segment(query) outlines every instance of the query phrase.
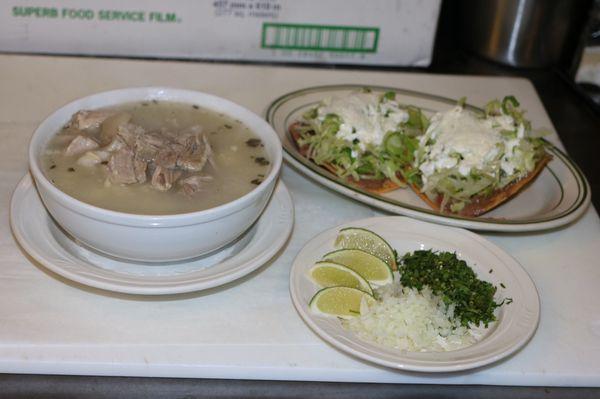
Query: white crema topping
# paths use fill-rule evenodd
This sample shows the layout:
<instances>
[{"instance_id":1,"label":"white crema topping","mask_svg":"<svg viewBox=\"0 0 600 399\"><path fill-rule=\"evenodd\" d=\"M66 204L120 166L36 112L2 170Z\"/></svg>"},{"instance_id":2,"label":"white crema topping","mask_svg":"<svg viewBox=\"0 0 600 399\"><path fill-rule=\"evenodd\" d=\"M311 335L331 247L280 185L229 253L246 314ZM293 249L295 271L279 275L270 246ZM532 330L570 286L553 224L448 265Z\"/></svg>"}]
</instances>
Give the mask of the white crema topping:
<instances>
[{"instance_id":1,"label":"white crema topping","mask_svg":"<svg viewBox=\"0 0 600 399\"><path fill-rule=\"evenodd\" d=\"M381 144L387 132L396 130L399 124L408 120L408 113L399 107L399 103L389 100L380 102L380 95L372 93L355 93L345 97L337 97L326 99L318 109L318 119L322 122L327 114L335 114L339 116L342 122L336 136L351 143L357 139L360 150L364 152L369 144L377 146Z\"/></svg>"},{"instance_id":2,"label":"white crema topping","mask_svg":"<svg viewBox=\"0 0 600 399\"><path fill-rule=\"evenodd\" d=\"M502 130L514 131L514 119L506 115L481 119L471 112L458 106L448 111L443 113L438 113L432 117L430 125L420 143L425 149L425 154L419 167L425 183L427 178L437 171L457 167L460 174L467 177L473 169L478 170L484 169L485 165L503 153L500 167L509 175L513 173L515 168L510 155L513 149L524 136L524 128L521 124L517 130L517 139L507 140L501 135ZM434 143L428 146L425 144L432 139Z\"/></svg>"}]
</instances>

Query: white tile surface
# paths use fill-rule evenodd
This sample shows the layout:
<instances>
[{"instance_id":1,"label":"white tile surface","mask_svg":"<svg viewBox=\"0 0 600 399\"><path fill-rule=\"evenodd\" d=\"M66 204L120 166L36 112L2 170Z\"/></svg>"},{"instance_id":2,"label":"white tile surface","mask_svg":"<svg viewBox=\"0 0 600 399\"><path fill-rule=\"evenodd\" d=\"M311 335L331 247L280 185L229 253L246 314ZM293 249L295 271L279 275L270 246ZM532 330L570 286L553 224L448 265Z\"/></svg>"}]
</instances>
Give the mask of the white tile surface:
<instances>
[{"instance_id":1,"label":"white tile surface","mask_svg":"<svg viewBox=\"0 0 600 399\"><path fill-rule=\"evenodd\" d=\"M303 324L292 306L288 291L289 268L295 255L307 240L320 231L344 222L383 213L350 200L320 186L286 166L282 176L296 203L296 225L285 251L249 277L224 287L196 294L157 298L144 298L106 293L72 284L46 272L23 254L12 238L8 222L8 206L12 190L27 169L26 148L30 136L37 123L63 103L91 93L125 86L166 85L205 91L232 99L260 114L275 97L295 89L319 84L354 83L390 85L458 98L466 94L473 103L483 102L491 97L513 94L522 102L535 126L553 127L530 82L520 79L447 76L214 64L60 58L0 55L0 224L0 372L305 380L469 384L600 386L600 220L592 207L582 219L566 228L548 232L524 234L488 234L484 235L512 254L528 270L538 287L542 305L540 328L529 345L508 360L486 368L458 374L430 375L390 371L353 359L325 344Z\"/></svg>"}]
</instances>

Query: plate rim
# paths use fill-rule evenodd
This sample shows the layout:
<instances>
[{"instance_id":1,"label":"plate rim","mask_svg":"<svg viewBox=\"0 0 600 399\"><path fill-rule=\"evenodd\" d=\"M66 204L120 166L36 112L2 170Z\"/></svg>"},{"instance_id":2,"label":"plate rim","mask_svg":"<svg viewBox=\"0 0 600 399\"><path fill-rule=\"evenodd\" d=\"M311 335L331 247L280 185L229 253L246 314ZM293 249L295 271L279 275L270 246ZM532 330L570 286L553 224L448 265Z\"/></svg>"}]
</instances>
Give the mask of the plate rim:
<instances>
[{"instance_id":1,"label":"plate rim","mask_svg":"<svg viewBox=\"0 0 600 399\"><path fill-rule=\"evenodd\" d=\"M246 276L266 263L285 245L293 229L294 221L294 205L289 191L280 178L264 211L265 213L274 200L279 200L282 204L280 213L273 216L277 218L284 218L280 224L281 228L267 246L251 259L230 270L226 273L222 273L209 281L204 278L199 281L193 281L194 271L188 273L191 281L175 282L169 285L155 286L138 286L122 281L115 282L102 275L95 275L94 270L98 270L98 267L81 259L74 263L69 260L69 264L87 272L82 275L71 271L56 264L43 253L35 243L30 242L15 220L17 216L18 201L33 191L44 210L46 218L50 218L38 194L30 174L28 172L16 185L10 200L9 222L13 236L26 253L42 266L58 275L82 285L107 291L133 295L143 295L152 296L181 294L202 291L221 286ZM105 272L109 272L125 278L135 278L128 274L121 274L113 270L99 269ZM232 256L211 266L217 266L222 263L233 259L240 254L236 253ZM53 243L48 245L56 245L64 251L70 252L53 238ZM91 269L91 277L86 277ZM257 224L262 221L259 217ZM251 240L244 248L251 244Z\"/></svg>"},{"instance_id":2,"label":"plate rim","mask_svg":"<svg viewBox=\"0 0 600 399\"><path fill-rule=\"evenodd\" d=\"M392 90L402 94L443 102L450 104L456 104L456 100L432 94L390 86L359 84L333 84L307 87L286 93L270 103L265 112L265 117L280 137L284 151L284 159L299 171L320 183L348 197L363 203L386 211L419 219L425 221L483 231L514 232L540 231L555 228L568 224L577 219L587 210L591 202L591 189L585 176L577 164L562 150L546 140L549 152L567 168L579 188L576 198L568 208L559 215L547 217L543 219L513 220L506 220L466 217L454 215L443 215L426 207L417 207L386 198L382 196L367 192L357 187L352 186L337 178L300 155L296 149L289 149L289 131L281 132L274 123L274 116L279 108L290 99L306 94L310 94L323 91L360 89L366 87L381 91ZM547 170L555 177L550 165L546 165ZM477 110L478 108L468 104L469 108Z\"/></svg>"},{"instance_id":3,"label":"plate rim","mask_svg":"<svg viewBox=\"0 0 600 399\"><path fill-rule=\"evenodd\" d=\"M341 351L353 357L396 370L438 373L463 371L481 367L494 363L510 356L524 347L532 338L537 330L540 321L541 307L539 293L532 278L524 267L513 257L496 244L477 234L465 229L434 224L417 220L403 216L378 216L351 221L323 231L306 243L298 253L292 264L289 282L291 300L297 312L301 318L320 338ZM533 323L530 319L525 334L521 334L516 342L490 354L481 356L478 360L469 362L447 362L443 364L434 365L422 360L416 360L398 356L399 361L390 361L375 357L358 349L352 348L347 344L337 339L319 326L319 321L310 316L310 310L305 311L300 292L296 292L296 279L300 278L301 269L305 265L299 259L307 248L345 227L354 226L360 227L372 222L376 223L381 221L383 223L407 223L412 226L417 225L421 228L432 228L441 229L450 233L460 232L466 238L474 239L491 255L496 256L500 255L511 261L515 269L505 265L508 271L519 273L524 280L518 280L520 285L529 286L529 288L521 287L521 293L525 296L531 296L533 311ZM508 327L514 326L519 320L513 320ZM376 345L366 341L361 341L368 345ZM440 352L441 354L461 351ZM379 346L380 349L386 351L385 347Z\"/></svg>"}]
</instances>

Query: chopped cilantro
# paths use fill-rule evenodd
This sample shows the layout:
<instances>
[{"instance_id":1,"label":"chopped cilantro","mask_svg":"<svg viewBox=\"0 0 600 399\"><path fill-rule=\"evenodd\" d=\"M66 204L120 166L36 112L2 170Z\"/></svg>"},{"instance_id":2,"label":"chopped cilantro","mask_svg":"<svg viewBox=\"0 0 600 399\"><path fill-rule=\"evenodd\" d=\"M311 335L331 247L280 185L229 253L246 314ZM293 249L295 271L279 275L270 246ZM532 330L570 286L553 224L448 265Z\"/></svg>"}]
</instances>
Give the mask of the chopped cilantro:
<instances>
[{"instance_id":1,"label":"chopped cilantro","mask_svg":"<svg viewBox=\"0 0 600 399\"><path fill-rule=\"evenodd\" d=\"M463 326L467 327L471 324L476 326L482 323L487 327L489 323L496 320L493 310L505 303L510 303L508 299L497 304L494 299L497 288L489 282L479 280L474 272L464 260L458 259L455 253L447 252L436 252L429 250L420 250L406 254L402 259L399 267L400 281L403 286L420 290L427 284L435 294L440 296L446 305L455 304L454 314Z\"/></svg>"},{"instance_id":2,"label":"chopped cilantro","mask_svg":"<svg viewBox=\"0 0 600 399\"><path fill-rule=\"evenodd\" d=\"M270 165L269 164L270 162L265 158L263 157L257 157L254 159L256 163L262 166Z\"/></svg>"}]
</instances>

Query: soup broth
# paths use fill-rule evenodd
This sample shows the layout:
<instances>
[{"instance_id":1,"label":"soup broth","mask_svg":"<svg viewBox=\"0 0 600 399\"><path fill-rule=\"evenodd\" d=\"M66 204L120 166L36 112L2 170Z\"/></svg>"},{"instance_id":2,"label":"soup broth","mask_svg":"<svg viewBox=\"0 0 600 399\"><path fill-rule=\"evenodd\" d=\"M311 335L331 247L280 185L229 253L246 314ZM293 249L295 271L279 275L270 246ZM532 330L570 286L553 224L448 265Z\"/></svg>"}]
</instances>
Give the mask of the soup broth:
<instances>
[{"instance_id":1,"label":"soup broth","mask_svg":"<svg viewBox=\"0 0 600 399\"><path fill-rule=\"evenodd\" d=\"M208 209L231 201L244 195L260 184L271 168L261 141L249 128L239 121L196 105L168 102L149 101L75 114L71 122L51 139L43 155L42 164L48 179L62 191L75 198L95 206L121 212L153 215L186 213ZM118 169L125 164L130 170ZM117 132L112 138L108 132ZM149 147L141 147L142 141Z\"/></svg>"}]
</instances>

